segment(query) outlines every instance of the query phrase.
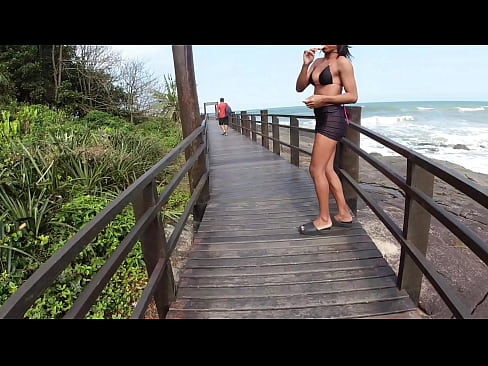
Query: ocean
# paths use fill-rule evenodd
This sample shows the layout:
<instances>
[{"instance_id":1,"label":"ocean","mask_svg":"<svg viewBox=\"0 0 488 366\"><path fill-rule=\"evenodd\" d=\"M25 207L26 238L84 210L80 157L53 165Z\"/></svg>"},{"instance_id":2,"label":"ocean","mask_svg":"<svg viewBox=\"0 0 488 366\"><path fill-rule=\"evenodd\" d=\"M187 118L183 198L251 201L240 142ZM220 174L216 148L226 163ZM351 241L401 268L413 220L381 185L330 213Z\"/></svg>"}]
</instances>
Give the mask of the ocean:
<instances>
[{"instance_id":1,"label":"ocean","mask_svg":"<svg viewBox=\"0 0 488 366\"><path fill-rule=\"evenodd\" d=\"M354 104L362 107L361 125L427 157L450 162L479 173L488 174L488 101L422 101L410 102L386 102L360 103ZM361 136L361 148L369 153L378 153L384 156L394 156L399 155L365 136ZM271 108L267 109L269 114L286 114L290 115L313 116L313 111L304 106L294 106L295 107ZM299 119L300 126L313 129L315 125L314 119ZM288 118L280 118L280 123L289 124ZM247 113L259 113L259 110L248 110Z\"/></svg>"}]
</instances>

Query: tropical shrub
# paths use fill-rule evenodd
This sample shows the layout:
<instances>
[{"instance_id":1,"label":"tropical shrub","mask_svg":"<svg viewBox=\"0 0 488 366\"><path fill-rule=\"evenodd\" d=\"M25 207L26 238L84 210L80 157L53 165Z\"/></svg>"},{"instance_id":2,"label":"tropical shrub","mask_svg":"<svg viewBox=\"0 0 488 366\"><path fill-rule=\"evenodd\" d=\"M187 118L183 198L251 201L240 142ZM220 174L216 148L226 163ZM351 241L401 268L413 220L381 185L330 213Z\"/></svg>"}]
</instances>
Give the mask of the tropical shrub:
<instances>
[{"instance_id":1,"label":"tropical shrub","mask_svg":"<svg viewBox=\"0 0 488 366\"><path fill-rule=\"evenodd\" d=\"M121 241L134 225L135 221L131 208L128 207L109 224L77 257L60 275L57 279L45 292L26 313L26 318L61 318L73 304L83 289L115 250ZM136 245L122 265L108 284L88 315L87 318L110 318L129 317L133 310L133 303L140 297L144 284L147 280L147 275L144 264L140 245ZM54 226L50 239L49 253L53 254L80 228L96 216L110 201L112 197L83 195L75 198L62 206L53 219Z\"/></svg>"},{"instance_id":2,"label":"tropical shrub","mask_svg":"<svg viewBox=\"0 0 488 366\"><path fill-rule=\"evenodd\" d=\"M0 305L44 262L123 190L158 161L181 141L181 131L177 124L164 118L156 118L135 126L104 112L94 111L83 118L71 118L64 112L41 106L13 106L4 110L9 113L9 121L18 120L21 126L28 126L6 139L0 140ZM135 223L131 206L110 223L104 231L78 255L25 315L30 318L61 318ZM108 284L87 317L96 318L129 317L147 279L147 275L139 242ZM190 195L183 189L173 193L164 211L166 220L178 220ZM185 160L181 155L157 180L163 189Z\"/></svg>"}]
</instances>

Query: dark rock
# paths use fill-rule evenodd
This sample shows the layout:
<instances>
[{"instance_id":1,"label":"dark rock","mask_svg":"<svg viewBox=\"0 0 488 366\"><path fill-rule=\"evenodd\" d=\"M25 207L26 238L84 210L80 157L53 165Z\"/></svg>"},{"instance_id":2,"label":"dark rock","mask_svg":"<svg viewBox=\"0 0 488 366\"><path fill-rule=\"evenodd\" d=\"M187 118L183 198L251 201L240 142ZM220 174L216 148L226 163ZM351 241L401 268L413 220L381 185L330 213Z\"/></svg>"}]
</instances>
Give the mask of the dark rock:
<instances>
[{"instance_id":1,"label":"dark rock","mask_svg":"<svg viewBox=\"0 0 488 366\"><path fill-rule=\"evenodd\" d=\"M453 149L459 149L466 150L470 150L466 145L462 144L457 144L453 146Z\"/></svg>"}]
</instances>

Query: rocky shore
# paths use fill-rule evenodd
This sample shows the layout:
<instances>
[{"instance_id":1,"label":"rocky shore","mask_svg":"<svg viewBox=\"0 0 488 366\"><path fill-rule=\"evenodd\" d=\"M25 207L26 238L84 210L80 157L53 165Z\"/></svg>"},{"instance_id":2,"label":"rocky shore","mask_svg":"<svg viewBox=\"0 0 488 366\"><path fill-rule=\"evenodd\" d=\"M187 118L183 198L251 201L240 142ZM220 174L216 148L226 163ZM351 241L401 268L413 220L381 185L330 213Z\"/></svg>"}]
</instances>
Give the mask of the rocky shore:
<instances>
[{"instance_id":1,"label":"rocky shore","mask_svg":"<svg viewBox=\"0 0 488 366\"><path fill-rule=\"evenodd\" d=\"M488 318L488 267L467 247L443 225L432 217L427 257L437 270L453 287L455 291L476 318ZM435 177L434 190L434 200L480 237L484 242L488 242L488 210L473 200L439 179ZM392 218L402 228L405 201L402 192L392 183L375 170L367 162L362 162L360 166L360 183ZM398 269L400 246L367 206L361 204L358 210L358 219L363 225L394 270ZM424 279L421 293L420 306L425 312L435 318L450 318L451 314L429 282ZM443 161L435 162L449 168L473 181L486 189L488 185L488 176L467 170L462 167ZM376 156L394 170L403 175L406 170L406 165L404 157L390 157Z\"/></svg>"},{"instance_id":2,"label":"rocky shore","mask_svg":"<svg viewBox=\"0 0 488 366\"><path fill-rule=\"evenodd\" d=\"M436 219L432 218L427 256L438 272L444 277L467 307L475 318L488 318L488 267L465 245ZM484 242L488 243L488 210L440 179L435 178L434 191L434 200L480 237ZM362 186L394 221L399 227L403 227L404 207L405 201L403 193L399 188L364 160L360 158L360 168L359 181ZM400 254L400 245L363 201L359 199L357 219L372 238L392 268L397 272ZM424 279L422 287L419 307L432 318L451 318L452 314L429 282ZM488 192L488 175L473 172L458 165L443 161L433 161L469 179ZM406 158L400 157L373 155L399 174L405 177L406 167ZM311 152L313 144L313 134L302 133L300 140L301 147ZM300 168L308 169L309 160L308 155L300 158ZM282 148L282 156L288 160L288 148ZM281 136L287 136L289 132L282 128Z\"/></svg>"}]
</instances>

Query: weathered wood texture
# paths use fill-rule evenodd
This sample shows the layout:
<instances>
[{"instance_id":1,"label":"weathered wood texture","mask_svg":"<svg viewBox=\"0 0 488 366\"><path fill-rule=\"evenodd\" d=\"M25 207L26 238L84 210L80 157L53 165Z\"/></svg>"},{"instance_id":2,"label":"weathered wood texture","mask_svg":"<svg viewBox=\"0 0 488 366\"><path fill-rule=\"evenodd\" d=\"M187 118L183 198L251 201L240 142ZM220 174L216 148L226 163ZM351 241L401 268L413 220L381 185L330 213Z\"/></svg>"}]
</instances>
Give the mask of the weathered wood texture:
<instances>
[{"instance_id":1,"label":"weathered wood texture","mask_svg":"<svg viewBox=\"0 0 488 366\"><path fill-rule=\"evenodd\" d=\"M363 228L357 222L352 229L334 228L329 236L307 237L299 234L296 227L315 218L318 208L313 184L307 171L296 167L258 144L230 129L228 136L222 136L216 121L209 120L210 198L185 268L180 274L176 301L171 306L166 319L189 318L368 318L419 318L420 314L408 295L396 287L396 276ZM337 209L332 199L331 206L332 214Z\"/></svg>"}]
</instances>

